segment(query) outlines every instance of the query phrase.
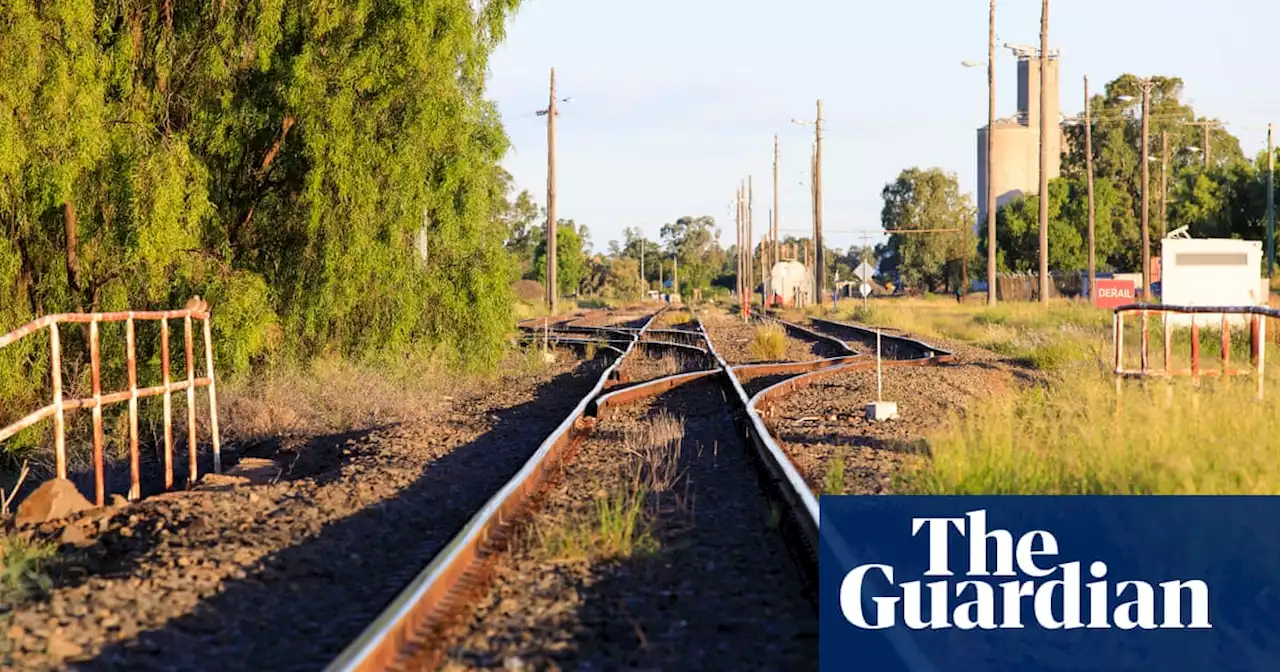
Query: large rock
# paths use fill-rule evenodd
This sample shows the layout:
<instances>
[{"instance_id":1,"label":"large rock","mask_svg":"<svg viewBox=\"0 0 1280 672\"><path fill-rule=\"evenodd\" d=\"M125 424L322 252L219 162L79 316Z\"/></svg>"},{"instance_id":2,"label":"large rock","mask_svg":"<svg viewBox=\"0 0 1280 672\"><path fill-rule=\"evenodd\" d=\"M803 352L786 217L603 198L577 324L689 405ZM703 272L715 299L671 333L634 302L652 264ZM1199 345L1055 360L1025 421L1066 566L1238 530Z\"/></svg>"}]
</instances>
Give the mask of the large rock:
<instances>
[{"instance_id":1,"label":"large rock","mask_svg":"<svg viewBox=\"0 0 1280 672\"><path fill-rule=\"evenodd\" d=\"M18 526L37 524L59 519L91 509L94 507L68 479L53 479L45 482L20 503L14 520Z\"/></svg>"}]
</instances>

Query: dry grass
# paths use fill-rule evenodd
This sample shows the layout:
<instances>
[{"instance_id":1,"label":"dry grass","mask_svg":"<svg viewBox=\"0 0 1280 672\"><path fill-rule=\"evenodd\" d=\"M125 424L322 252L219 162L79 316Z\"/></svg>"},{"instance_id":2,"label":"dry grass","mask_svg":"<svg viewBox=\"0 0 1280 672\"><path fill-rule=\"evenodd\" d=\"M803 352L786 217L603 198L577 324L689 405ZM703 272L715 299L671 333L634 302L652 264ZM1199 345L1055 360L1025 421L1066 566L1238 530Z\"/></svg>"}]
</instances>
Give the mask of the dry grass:
<instances>
[{"instance_id":1,"label":"dry grass","mask_svg":"<svg viewBox=\"0 0 1280 672\"><path fill-rule=\"evenodd\" d=\"M664 412L638 427L627 432L623 438L623 447L630 459L625 471L631 476L632 489L644 489L654 493L664 493L672 490L683 474L679 469L680 452L684 429L682 421Z\"/></svg>"},{"instance_id":2,"label":"dry grass","mask_svg":"<svg viewBox=\"0 0 1280 672\"><path fill-rule=\"evenodd\" d=\"M687 515L691 512L688 498L676 490L684 475L680 467L680 445L684 434L682 420L663 413L624 433L622 440L625 461L606 483L596 489L591 504L569 514L567 519L540 526L534 529L539 554L550 557L604 559L625 558L658 550L655 529L659 518L674 512Z\"/></svg>"},{"instance_id":3,"label":"dry grass","mask_svg":"<svg viewBox=\"0 0 1280 672\"><path fill-rule=\"evenodd\" d=\"M684 369L681 356L670 352L666 352L660 357L649 357L647 361L651 363L650 368L645 371L649 375L653 378L665 377L681 373Z\"/></svg>"},{"instance_id":4,"label":"dry grass","mask_svg":"<svg viewBox=\"0 0 1280 672\"><path fill-rule=\"evenodd\" d=\"M777 361L785 358L787 350L787 339L785 331L782 326L772 323L767 323L756 328L753 339L748 346L748 351L754 359L766 361Z\"/></svg>"},{"instance_id":5,"label":"dry grass","mask_svg":"<svg viewBox=\"0 0 1280 672\"><path fill-rule=\"evenodd\" d=\"M933 458L898 484L904 492L940 494L1280 494L1280 464L1272 458L1280 447L1280 396L1275 392L1259 403L1253 379L1206 380L1199 386L1184 378L1173 381L1127 382L1118 397L1110 371L1112 312L1061 300L1046 308L1036 304L1008 303L992 308L925 298L874 302L871 314L850 310L849 317L927 337L938 337L987 348L1028 366L1053 372L1047 387L1033 387L971 407L965 417L955 417L929 441ZM1219 332L1205 328L1200 335L1202 366L1214 368L1219 352ZM1137 366L1140 330L1134 318L1126 327L1126 361ZM1185 366L1190 339L1188 330L1173 331L1174 364ZM1153 366L1160 366L1162 329L1153 320L1150 339ZM1238 363L1248 361L1247 339L1242 332L1233 337L1232 359ZM1271 356L1265 382L1272 391L1280 381L1280 367Z\"/></svg>"},{"instance_id":6,"label":"dry grass","mask_svg":"<svg viewBox=\"0 0 1280 672\"><path fill-rule=\"evenodd\" d=\"M1111 377L1096 370L1065 377L1051 388L1027 390L1013 400L985 404L952 424L931 440L933 459L903 484L907 490L924 493L1075 494L1280 494L1280 463L1273 458L1280 448L1280 396L1273 393L1267 401L1257 402L1252 380L1205 381L1197 388L1190 380L1156 381L1146 387L1128 382L1117 397ZM1266 383L1273 388L1280 380L1273 372Z\"/></svg>"},{"instance_id":7,"label":"dry grass","mask_svg":"<svg viewBox=\"0 0 1280 672\"><path fill-rule=\"evenodd\" d=\"M341 359L320 359L306 366L283 367L219 391L219 414L224 433L231 440L246 442L272 437L339 433L391 422L411 421L428 417L439 399L482 377L460 376L438 360L423 356L406 359L402 362L359 363ZM532 348L523 353L512 353L517 366L536 367L542 353Z\"/></svg>"},{"instance_id":8,"label":"dry grass","mask_svg":"<svg viewBox=\"0 0 1280 672\"><path fill-rule=\"evenodd\" d=\"M692 314L686 310L671 310L663 313L659 318L660 324L664 327L675 327L685 325L690 323L694 320Z\"/></svg>"},{"instance_id":9,"label":"dry grass","mask_svg":"<svg viewBox=\"0 0 1280 672\"><path fill-rule=\"evenodd\" d=\"M1067 300L1055 300L1046 308L1031 303L1005 303L991 309L981 304L960 304L940 298L873 300L865 310L861 305L837 313L837 318L898 330L923 338L941 338L987 349L1015 360L1028 367L1049 371L1060 371L1096 361L1109 354L1111 323L1110 312Z\"/></svg>"}]
</instances>

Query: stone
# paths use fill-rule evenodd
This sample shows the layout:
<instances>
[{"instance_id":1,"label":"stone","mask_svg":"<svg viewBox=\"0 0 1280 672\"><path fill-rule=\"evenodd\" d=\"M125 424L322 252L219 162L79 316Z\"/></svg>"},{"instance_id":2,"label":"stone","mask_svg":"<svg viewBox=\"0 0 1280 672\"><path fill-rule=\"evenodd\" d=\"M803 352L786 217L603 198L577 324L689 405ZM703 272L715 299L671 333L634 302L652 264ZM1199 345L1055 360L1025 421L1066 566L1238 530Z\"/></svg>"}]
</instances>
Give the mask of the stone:
<instances>
[{"instance_id":1,"label":"stone","mask_svg":"<svg viewBox=\"0 0 1280 672\"><path fill-rule=\"evenodd\" d=\"M58 659L72 658L82 655L83 648L67 639L60 633L50 637L47 644L47 653L52 657Z\"/></svg>"},{"instance_id":2,"label":"stone","mask_svg":"<svg viewBox=\"0 0 1280 672\"><path fill-rule=\"evenodd\" d=\"M68 525L64 528L60 537L59 543L65 545L69 544L79 548L83 548L92 545L93 541L84 529L78 524L73 523Z\"/></svg>"},{"instance_id":3,"label":"stone","mask_svg":"<svg viewBox=\"0 0 1280 672\"><path fill-rule=\"evenodd\" d=\"M118 494L112 494L110 506L112 508L123 508L128 506L129 502L127 498L117 493Z\"/></svg>"},{"instance_id":4,"label":"stone","mask_svg":"<svg viewBox=\"0 0 1280 672\"><path fill-rule=\"evenodd\" d=\"M19 505L14 522L19 526L38 524L63 518L94 508L91 504L68 479L52 479L42 484Z\"/></svg>"}]
</instances>

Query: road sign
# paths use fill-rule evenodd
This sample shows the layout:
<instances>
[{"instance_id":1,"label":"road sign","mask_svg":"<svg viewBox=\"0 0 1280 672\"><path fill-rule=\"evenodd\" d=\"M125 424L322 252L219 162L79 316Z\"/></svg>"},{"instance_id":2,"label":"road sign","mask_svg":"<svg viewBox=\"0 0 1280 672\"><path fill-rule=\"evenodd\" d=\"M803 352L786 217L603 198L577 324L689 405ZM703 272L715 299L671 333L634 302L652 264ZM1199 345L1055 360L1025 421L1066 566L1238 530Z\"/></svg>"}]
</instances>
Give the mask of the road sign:
<instances>
[{"instance_id":1,"label":"road sign","mask_svg":"<svg viewBox=\"0 0 1280 672\"><path fill-rule=\"evenodd\" d=\"M1113 308L1135 302L1135 283L1131 280L1109 280L1098 278L1097 283L1095 306L1105 308Z\"/></svg>"},{"instance_id":2,"label":"road sign","mask_svg":"<svg viewBox=\"0 0 1280 672\"><path fill-rule=\"evenodd\" d=\"M863 262L854 270L854 274L861 279L864 283L870 280L874 275L875 269L865 262Z\"/></svg>"},{"instance_id":3,"label":"road sign","mask_svg":"<svg viewBox=\"0 0 1280 672\"><path fill-rule=\"evenodd\" d=\"M865 298L871 293L871 286L865 282L860 285L859 290L861 296Z\"/></svg>"}]
</instances>

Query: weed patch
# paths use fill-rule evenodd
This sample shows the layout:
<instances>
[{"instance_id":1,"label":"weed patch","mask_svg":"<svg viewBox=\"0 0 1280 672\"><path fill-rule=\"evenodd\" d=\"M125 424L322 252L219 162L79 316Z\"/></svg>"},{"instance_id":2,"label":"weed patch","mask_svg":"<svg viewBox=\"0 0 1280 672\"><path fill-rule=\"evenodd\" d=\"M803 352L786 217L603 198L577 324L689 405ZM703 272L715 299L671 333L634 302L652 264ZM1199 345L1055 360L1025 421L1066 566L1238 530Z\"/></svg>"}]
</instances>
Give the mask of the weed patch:
<instances>
[{"instance_id":1,"label":"weed patch","mask_svg":"<svg viewBox=\"0 0 1280 672\"><path fill-rule=\"evenodd\" d=\"M773 361L784 359L787 351L787 337L782 326L772 323L768 323L755 328L754 336L748 347L749 354L758 360Z\"/></svg>"}]
</instances>

